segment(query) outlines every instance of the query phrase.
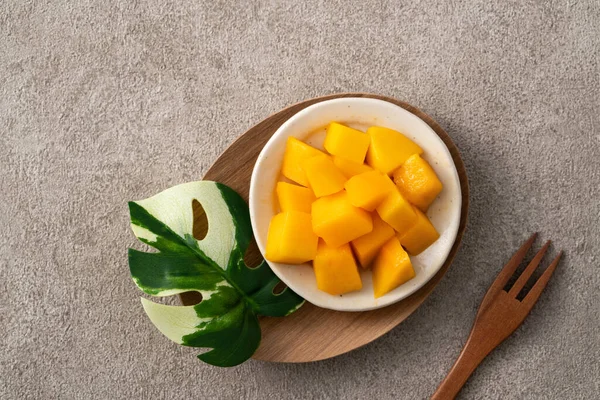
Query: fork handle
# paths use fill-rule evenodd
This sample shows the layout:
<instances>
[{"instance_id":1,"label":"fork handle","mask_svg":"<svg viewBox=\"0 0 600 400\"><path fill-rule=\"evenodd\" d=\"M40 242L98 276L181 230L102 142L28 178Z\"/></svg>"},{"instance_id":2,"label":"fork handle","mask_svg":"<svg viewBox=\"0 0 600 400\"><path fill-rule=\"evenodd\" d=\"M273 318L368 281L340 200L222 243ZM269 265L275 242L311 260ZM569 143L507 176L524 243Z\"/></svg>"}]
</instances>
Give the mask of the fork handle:
<instances>
[{"instance_id":1,"label":"fork handle","mask_svg":"<svg viewBox=\"0 0 600 400\"><path fill-rule=\"evenodd\" d=\"M432 395L431 400L447 400L454 399L460 391L468 379L481 362L491 350L480 348L475 342L468 340L460 354L449 372L445 378L441 383L434 394Z\"/></svg>"}]
</instances>

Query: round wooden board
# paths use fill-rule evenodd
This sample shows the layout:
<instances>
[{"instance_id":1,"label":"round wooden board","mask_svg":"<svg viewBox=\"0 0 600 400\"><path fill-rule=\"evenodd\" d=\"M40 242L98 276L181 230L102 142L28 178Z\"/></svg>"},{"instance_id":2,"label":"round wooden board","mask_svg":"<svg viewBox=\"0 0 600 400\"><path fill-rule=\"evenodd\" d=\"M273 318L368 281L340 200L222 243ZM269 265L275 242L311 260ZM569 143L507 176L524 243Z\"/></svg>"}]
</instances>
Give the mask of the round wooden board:
<instances>
[{"instance_id":1,"label":"round wooden board","mask_svg":"<svg viewBox=\"0 0 600 400\"><path fill-rule=\"evenodd\" d=\"M446 272L457 252L466 226L469 201L469 191L466 171L458 150L446 132L429 116L413 106L389 97L362 93L345 93L310 99L286 108L262 121L240 137L219 157L206 174L204 179L220 182L236 190L247 202L251 175L256 160L260 152L273 133L288 119L299 111L315 103L331 99L345 97L366 97L380 99L398 105L423 119L440 137L449 149L457 169L461 186L462 201L461 220L456 240L447 259L441 269L426 285L409 297L397 303L384 308L365 312L342 312L319 308L307 302L298 311L284 318L264 317L260 319L262 338L260 346L252 358L274 362L305 362L322 360L345 353L371 342L389 331L409 316L430 294ZM192 293L186 293L181 296L183 304L194 304L198 298ZM263 259L255 245L245 259L255 261Z\"/></svg>"}]
</instances>

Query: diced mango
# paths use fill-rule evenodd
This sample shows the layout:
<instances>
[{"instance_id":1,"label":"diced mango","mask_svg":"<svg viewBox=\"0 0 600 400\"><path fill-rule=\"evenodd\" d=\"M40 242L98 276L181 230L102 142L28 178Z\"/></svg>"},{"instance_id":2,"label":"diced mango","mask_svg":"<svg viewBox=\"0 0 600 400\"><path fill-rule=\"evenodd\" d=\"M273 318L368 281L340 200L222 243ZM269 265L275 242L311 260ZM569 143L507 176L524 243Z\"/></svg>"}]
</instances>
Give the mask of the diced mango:
<instances>
[{"instance_id":1,"label":"diced mango","mask_svg":"<svg viewBox=\"0 0 600 400\"><path fill-rule=\"evenodd\" d=\"M351 204L345 191L343 191L335 194L317 199L312 205L312 228L315 234L323 239L330 246L336 247L345 244L370 232L373 227L371 217L369 213L359 208L355 207Z\"/></svg>"},{"instance_id":2,"label":"diced mango","mask_svg":"<svg viewBox=\"0 0 600 400\"><path fill-rule=\"evenodd\" d=\"M390 225L400 234L404 234L416 221L417 217L411 205L402 195L396 187L388 195L377 208L377 212L382 219Z\"/></svg>"},{"instance_id":3,"label":"diced mango","mask_svg":"<svg viewBox=\"0 0 600 400\"><path fill-rule=\"evenodd\" d=\"M374 292L375 298L381 297L406 282L415 277L415 272L409 257L396 237L393 237L382 247L372 267Z\"/></svg>"},{"instance_id":4,"label":"diced mango","mask_svg":"<svg viewBox=\"0 0 600 400\"><path fill-rule=\"evenodd\" d=\"M347 180L345 176L334 164L330 156L322 155L302 161L302 167L305 172L309 185L316 197L321 197L336 193L344 189L344 185Z\"/></svg>"},{"instance_id":5,"label":"diced mango","mask_svg":"<svg viewBox=\"0 0 600 400\"><path fill-rule=\"evenodd\" d=\"M367 172L372 170L372 168L365 164L353 162L341 157L337 156L333 156L334 163L339 170L348 178L358 175L362 173Z\"/></svg>"},{"instance_id":6,"label":"diced mango","mask_svg":"<svg viewBox=\"0 0 600 400\"><path fill-rule=\"evenodd\" d=\"M314 259L317 250L318 238L312 230L310 214L297 211L285 211L274 216L271 221L268 232L265 256L269 261L292 264L300 264Z\"/></svg>"},{"instance_id":7,"label":"diced mango","mask_svg":"<svg viewBox=\"0 0 600 400\"><path fill-rule=\"evenodd\" d=\"M278 182L276 186L276 191L281 211L299 211L311 214L312 201L313 203L316 199L312 190L308 188L285 182Z\"/></svg>"},{"instance_id":8,"label":"diced mango","mask_svg":"<svg viewBox=\"0 0 600 400\"><path fill-rule=\"evenodd\" d=\"M439 234L427 216L416 207L414 209L417 215L417 220L415 224L402 235L398 237L402 246L406 249L409 254L415 256L419 254L425 250L439 238Z\"/></svg>"},{"instance_id":9,"label":"diced mango","mask_svg":"<svg viewBox=\"0 0 600 400\"><path fill-rule=\"evenodd\" d=\"M399 132L394 130L382 127L370 127L367 131L371 141L366 158L369 165L389 175L409 158L412 154L422 154L423 150L416 144Z\"/></svg>"},{"instance_id":10,"label":"diced mango","mask_svg":"<svg viewBox=\"0 0 600 400\"><path fill-rule=\"evenodd\" d=\"M393 175L394 180L401 192L407 200L424 212L426 212L429 206L442 190L442 184L435 172L428 162L422 158L417 153L408 158L401 167L396 170Z\"/></svg>"},{"instance_id":11,"label":"diced mango","mask_svg":"<svg viewBox=\"0 0 600 400\"><path fill-rule=\"evenodd\" d=\"M328 246L324 241L320 240L316 256L313 262L313 266L317 283L317 287L321 290L333 295L339 295L361 289L362 283L357 266L351 251L349 244L347 244L337 247Z\"/></svg>"},{"instance_id":12,"label":"diced mango","mask_svg":"<svg viewBox=\"0 0 600 400\"><path fill-rule=\"evenodd\" d=\"M351 128L335 122L331 122L328 127L324 145L325 148L330 154L341 157L359 164L363 163L368 149L370 140L368 135L363 132Z\"/></svg>"},{"instance_id":13,"label":"diced mango","mask_svg":"<svg viewBox=\"0 0 600 400\"><path fill-rule=\"evenodd\" d=\"M309 184L301 165L301 161L320 155L324 155L326 154L312 147L293 137L288 137L282 165L282 174L287 178L299 184L307 187Z\"/></svg>"},{"instance_id":14,"label":"diced mango","mask_svg":"<svg viewBox=\"0 0 600 400\"><path fill-rule=\"evenodd\" d=\"M349 200L351 204L369 211L373 211L387 196L393 190L395 190L394 186L388 176L379 171L373 170L353 177L348 180L345 185Z\"/></svg>"},{"instance_id":15,"label":"diced mango","mask_svg":"<svg viewBox=\"0 0 600 400\"><path fill-rule=\"evenodd\" d=\"M394 229L388 224L381 219L377 213L372 213L373 225L373 230L369 233L358 238L352 241L351 245L360 264L364 268L368 268L377 255L381 247L390 239L395 235Z\"/></svg>"}]
</instances>

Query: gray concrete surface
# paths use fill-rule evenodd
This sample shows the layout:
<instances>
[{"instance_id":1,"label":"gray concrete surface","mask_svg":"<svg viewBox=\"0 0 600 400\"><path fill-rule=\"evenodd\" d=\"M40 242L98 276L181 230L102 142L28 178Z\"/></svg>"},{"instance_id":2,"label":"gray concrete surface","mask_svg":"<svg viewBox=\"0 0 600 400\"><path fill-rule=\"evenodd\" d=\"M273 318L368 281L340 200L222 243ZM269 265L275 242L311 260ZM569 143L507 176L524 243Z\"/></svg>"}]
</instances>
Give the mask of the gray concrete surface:
<instances>
[{"instance_id":1,"label":"gray concrete surface","mask_svg":"<svg viewBox=\"0 0 600 400\"><path fill-rule=\"evenodd\" d=\"M532 230L566 250L566 258L526 323L482 364L459 397L466 399L591 399L600 397L599 265L600 261L600 4L596 1L445 1L441 2L337 1L36 1L6 0L0 3L0 399L118 399L122 398L285 399L417 399L429 396L452 364L466 338L478 304L500 267ZM314 96L347 91L364 91L394 96L423 109L445 127L462 152L470 176L472 209L464 244L450 271L424 305L391 333L364 348L328 361L301 365L281 365L252 361L233 369L220 369L197 362L194 349L178 347L157 332L142 312L138 291L130 279L126 258L126 247L138 245L129 229L126 200L144 198L170 186L200 178L227 145L252 125L287 105Z\"/></svg>"}]
</instances>

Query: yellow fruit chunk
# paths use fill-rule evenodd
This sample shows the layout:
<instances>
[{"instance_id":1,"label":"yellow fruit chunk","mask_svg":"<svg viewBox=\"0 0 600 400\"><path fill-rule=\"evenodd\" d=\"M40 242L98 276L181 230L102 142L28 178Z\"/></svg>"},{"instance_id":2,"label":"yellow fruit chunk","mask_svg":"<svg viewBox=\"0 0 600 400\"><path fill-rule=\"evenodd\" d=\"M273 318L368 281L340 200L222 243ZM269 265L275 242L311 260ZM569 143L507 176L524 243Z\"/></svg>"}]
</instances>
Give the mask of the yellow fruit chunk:
<instances>
[{"instance_id":1,"label":"yellow fruit chunk","mask_svg":"<svg viewBox=\"0 0 600 400\"><path fill-rule=\"evenodd\" d=\"M415 272L409 257L395 236L383 246L372 267L374 292L375 298L379 298L404 283L415 277Z\"/></svg>"},{"instance_id":2,"label":"yellow fruit chunk","mask_svg":"<svg viewBox=\"0 0 600 400\"><path fill-rule=\"evenodd\" d=\"M314 259L317 249L318 239L312 230L310 214L297 211L287 211L275 215L271 220L268 232L265 256L269 261L292 264L300 264Z\"/></svg>"},{"instance_id":3,"label":"yellow fruit chunk","mask_svg":"<svg viewBox=\"0 0 600 400\"><path fill-rule=\"evenodd\" d=\"M330 154L341 157L353 162L361 164L363 163L368 149L370 140L368 135L358 130L353 129L335 122L331 122L328 127L324 145L325 148Z\"/></svg>"},{"instance_id":4,"label":"yellow fruit chunk","mask_svg":"<svg viewBox=\"0 0 600 400\"><path fill-rule=\"evenodd\" d=\"M372 170L372 168L365 164L352 162L346 159L338 156L334 156L333 161L337 168L348 178L358 175L362 173L367 172Z\"/></svg>"},{"instance_id":5,"label":"yellow fruit chunk","mask_svg":"<svg viewBox=\"0 0 600 400\"><path fill-rule=\"evenodd\" d=\"M416 144L400 133L394 130L382 127L371 127L366 131L370 137L371 141L366 159L369 165L389 175L409 158L412 154L422 154L423 150Z\"/></svg>"},{"instance_id":6,"label":"yellow fruit chunk","mask_svg":"<svg viewBox=\"0 0 600 400\"><path fill-rule=\"evenodd\" d=\"M417 220L415 224L402 235L398 237L402 246L406 249L408 253L414 256L418 255L426 249L438 239L440 235L425 214L415 207L414 209L417 215Z\"/></svg>"},{"instance_id":7,"label":"yellow fruit chunk","mask_svg":"<svg viewBox=\"0 0 600 400\"><path fill-rule=\"evenodd\" d=\"M311 189L285 182L278 182L276 186L276 191L281 211L299 211L307 213L311 213L311 208L312 204L316 199Z\"/></svg>"},{"instance_id":8,"label":"yellow fruit chunk","mask_svg":"<svg viewBox=\"0 0 600 400\"><path fill-rule=\"evenodd\" d=\"M361 289L362 285L361 279L351 250L349 244L347 244L337 247L328 246L325 242L319 241L317 253L313 262L313 266L317 283L317 287L321 290L333 295L338 295Z\"/></svg>"},{"instance_id":9,"label":"yellow fruit chunk","mask_svg":"<svg viewBox=\"0 0 600 400\"><path fill-rule=\"evenodd\" d=\"M422 211L426 212L429 206L442 190L442 184L429 163L416 154L407 159L402 166L393 173L394 180L401 192L407 200L416 206Z\"/></svg>"},{"instance_id":10,"label":"yellow fruit chunk","mask_svg":"<svg viewBox=\"0 0 600 400\"><path fill-rule=\"evenodd\" d=\"M343 191L335 194L317 199L312 205L312 228L316 235L322 238L330 246L336 247L345 244L370 232L373 227L371 217L369 213L359 208L352 206L349 201L346 192Z\"/></svg>"},{"instance_id":11,"label":"yellow fruit chunk","mask_svg":"<svg viewBox=\"0 0 600 400\"><path fill-rule=\"evenodd\" d=\"M404 234L416 221L417 217L410 203L402 196L397 188L394 188L377 208L377 212L382 219L390 225L400 234Z\"/></svg>"},{"instance_id":12,"label":"yellow fruit chunk","mask_svg":"<svg viewBox=\"0 0 600 400\"><path fill-rule=\"evenodd\" d=\"M348 180L345 185L349 200L351 204L369 211L373 211L387 196L393 190L395 190L394 186L388 176L376 170L373 170L353 177Z\"/></svg>"},{"instance_id":13,"label":"yellow fruit chunk","mask_svg":"<svg viewBox=\"0 0 600 400\"><path fill-rule=\"evenodd\" d=\"M363 268L367 268L376 257L381 247L390 239L395 235L394 229L380 218L377 213L372 214L373 224L373 230L369 233L358 238L352 241L351 244L355 254L360 264Z\"/></svg>"},{"instance_id":14,"label":"yellow fruit chunk","mask_svg":"<svg viewBox=\"0 0 600 400\"><path fill-rule=\"evenodd\" d=\"M305 172L309 185L316 197L321 197L336 193L342 190L347 180L345 176L334 164L330 156L322 155L302 161L302 167Z\"/></svg>"},{"instance_id":15,"label":"yellow fruit chunk","mask_svg":"<svg viewBox=\"0 0 600 400\"><path fill-rule=\"evenodd\" d=\"M288 137L282 165L282 174L287 178L301 185L306 186L309 184L304 171L301 166L301 161L320 155L324 155L326 154L308 145L293 137Z\"/></svg>"}]
</instances>

